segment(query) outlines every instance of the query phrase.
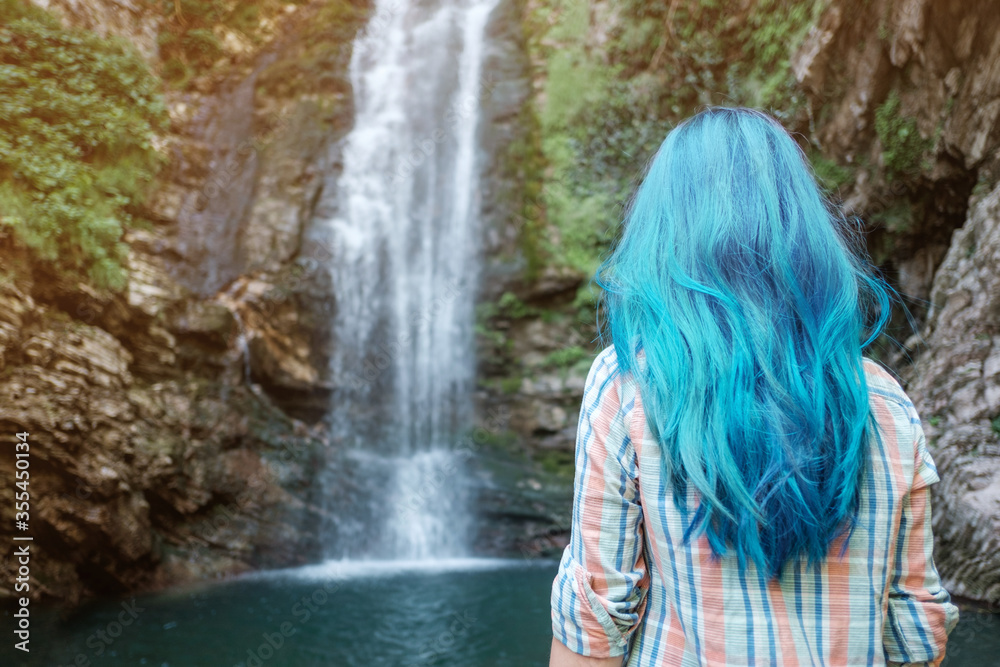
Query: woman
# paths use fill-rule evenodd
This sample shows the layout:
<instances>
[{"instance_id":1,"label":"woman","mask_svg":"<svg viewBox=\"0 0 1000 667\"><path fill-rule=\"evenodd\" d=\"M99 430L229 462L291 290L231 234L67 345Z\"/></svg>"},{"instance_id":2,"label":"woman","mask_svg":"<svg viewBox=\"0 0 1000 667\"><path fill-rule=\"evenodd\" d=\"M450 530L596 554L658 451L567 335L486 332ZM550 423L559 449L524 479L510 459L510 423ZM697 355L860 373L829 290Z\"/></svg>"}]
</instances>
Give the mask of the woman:
<instances>
[{"instance_id":1,"label":"woman","mask_svg":"<svg viewBox=\"0 0 1000 667\"><path fill-rule=\"evenodd\" d=\"M579 422L572 531L552 588L552 667L610 665L826 665L939 664L958 614L933 565L929 485L939 480L916 411L898 382L861 352L881 331L889 316L889 290L854 249L858 241L823 199L801 150L778 123L761 112L740 108L710 108L681 123L662 143L630 205L621 239L597 273L607 317L600 331L607 345L590 368Z\"/></svg>"}]
</instances>

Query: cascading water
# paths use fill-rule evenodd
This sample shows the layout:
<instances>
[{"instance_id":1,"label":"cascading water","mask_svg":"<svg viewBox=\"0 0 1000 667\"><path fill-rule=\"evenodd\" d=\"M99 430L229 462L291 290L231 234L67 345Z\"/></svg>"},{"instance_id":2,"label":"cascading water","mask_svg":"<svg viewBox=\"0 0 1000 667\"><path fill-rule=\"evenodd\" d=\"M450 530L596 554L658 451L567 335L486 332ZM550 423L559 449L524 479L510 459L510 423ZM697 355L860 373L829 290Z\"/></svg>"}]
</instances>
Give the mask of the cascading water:
<instances>
[{"instance_id":1,"label":"cascading water","mask_svg":"<svg viewBox=\"0 0 1000 667\"><path fill-rule=\"evenodd\" d=\"M350 70L355 102L355 124L344 145L344 167L335 192L337 213L325 223L332 250L329 264L336 304L331 376L335 387L330 417L333 434L343 457L331 464L324 487L328 512L329 557L407 559L459 557L465 554L470 521L469 490L462 459L453 446L470 422L474 378L473 327L479 244L476 154L484 31L495 0L386 0L377 2L371 23L355 42Z\"/></svg>"}]
</instances>

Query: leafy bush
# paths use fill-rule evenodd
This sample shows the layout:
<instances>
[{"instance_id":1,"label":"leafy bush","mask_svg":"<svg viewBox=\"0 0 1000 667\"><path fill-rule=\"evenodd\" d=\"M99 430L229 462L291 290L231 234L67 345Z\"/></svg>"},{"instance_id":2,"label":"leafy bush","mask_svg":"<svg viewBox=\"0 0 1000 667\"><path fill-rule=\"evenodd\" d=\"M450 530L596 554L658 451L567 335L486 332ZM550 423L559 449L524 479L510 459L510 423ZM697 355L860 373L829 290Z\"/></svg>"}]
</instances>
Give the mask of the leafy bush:
<instances>
[{"instance_id":1,"label":"leafy bush","mask_svg":"<svg viewBox=\"0 0 1000 667\"><path fill-rule=\"evenodd\" d=\"M0 3L0 139L0 233L11 233L41 260L53 263L58 273L87 279L100 288L120 289L125 283L123 229L133 221L128 208L141 200L161 161L151 142L156 132L166 130L167 117L156 79L130 45L116 38L104 39L88 31L63 29L52 16L8 0Z\"/></svg>"},{"instance_id":2,"label":"leafy bush","mask_svg":"<svg viewBox=\"0 0 1000 667\"><path fill-rule=\"evenodd\" d=\"M889 176L912 175L919 171L921 159L933 144L933 140L921 138L915 119L901 115L901 104L898 91L893 89L883 104L876 109L875 118L875 128L883 148L882 156Z\"/></svg>"},{"instance_id":3,"label":"leafy bush","mask_svg":"<svg viewBox=\"0 0 1000 667\"><path fill-rule=\"evenodd\" d=\"M507 291L502 294L497 304L497 310L500 315L512 319L518 319L526 317L533 314L533 309L516 296L514 293Z\"/></svg>"},{"instance_id":4,"label":"leafy bush","mask_svg":"<svg viewBox=\"0 0 1000 667\"><path fill-rule=\"evenodd\" d=\"M348 63L350 59L352 41L369 16L367 3L349 0L327 0L296 36L298 48L294 57L281 58L262 70L257 80L257 91L272 96L292 96L304 93L317 94L350 94L351 86L348 76ZM383 24L385 17L373 16L366 29L378 31Z\"/></svg>"},{"instance_id":5,"label":"leafy bush","mask_svg":"<svg viewBox=\"0 0 1000 667\"><path fill-rule=\"evenodd\" d=\"M833 192L853 180L855 175L851 168L841 166L834 161L827 158L815 149L811 149L808 156L818 183L829 192Z\"/></svg>"},{"instance_id":6,"label":"leafy bush","mask_svg":"<svg viewBox=\"0 0 1000 667\"><path fill-rule=\"evenodd\" d=\"M157 38L161 59L164 64L161 71L164 80L182 88L190 81L196 69L201 69L213 64L222 54L221 44L211 28L227 16L226 4L221 0L159 0L160 9L166 18L162 31ZM244 5L256 5L256 3L237 3L237 7ZM248 15L244 12L240 12L241 19Z\"/></svg>"},{"instance_id":7,"label":"leafy bush","mask_svg":"<svg viewBox=\"0 0 1000 667\"><path fill-rule=\"evenodd\" d=\"M545 365L553 367L563 369L569 368L589 356L586 350L577 345L564 348L554 351L548 355L545 360Z\"/></svg>"}]
</instances>

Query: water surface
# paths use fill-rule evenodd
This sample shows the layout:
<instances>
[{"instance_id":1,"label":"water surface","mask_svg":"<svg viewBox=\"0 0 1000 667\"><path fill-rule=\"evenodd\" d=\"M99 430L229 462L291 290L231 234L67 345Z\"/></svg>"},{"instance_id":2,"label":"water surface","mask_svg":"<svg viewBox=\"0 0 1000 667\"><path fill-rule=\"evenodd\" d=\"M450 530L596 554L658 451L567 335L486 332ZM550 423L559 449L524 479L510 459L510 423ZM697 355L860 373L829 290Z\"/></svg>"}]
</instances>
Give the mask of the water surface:
<instances>
[{"instance_id":1,"label":"water surface","mask_svg":"<svg viewBox=\"0 0 1000 667\"><path fill-rule=\"evenodd\" d=\"M550 643L549 592L556 562L498 561L479 558L424 563L345 564L334 563L263 574L213 585L182 589L123 601L103 601L88 605L72 618L61 620L50 613L33 615L32 655L26 660L6 641L0 649L0 665L148 665L154 667L343 667L366 666L545 667ZM987 667L1000 664L1000 617L966 611L950 642L946 667ZM5 627L12 627L7 609Z\"/></svg>"}]
</instances>

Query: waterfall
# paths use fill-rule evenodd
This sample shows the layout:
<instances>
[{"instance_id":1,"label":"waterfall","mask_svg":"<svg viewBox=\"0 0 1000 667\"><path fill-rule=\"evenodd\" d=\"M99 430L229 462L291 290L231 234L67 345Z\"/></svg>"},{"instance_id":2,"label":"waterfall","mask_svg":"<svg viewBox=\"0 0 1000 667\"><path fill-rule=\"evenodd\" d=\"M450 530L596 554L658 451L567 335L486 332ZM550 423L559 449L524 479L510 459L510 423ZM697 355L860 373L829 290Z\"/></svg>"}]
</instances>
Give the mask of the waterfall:
<instances>
[{"instance_id":1,"label":"waterfall","mask_svg":"<svg viewBox=\"0 0 1000 667\"><path fill-rule=\"evenodd\" d=\"M479 259L477 131L482 84L481 63L486 22L497 0L379 0L367 29L355 41L350 70L355 102L355 123L344 144L342 170L335 193L337 210L323 226L332 248L329 268L336 302L331 373L334 389L329 421L342 454L325 474L324 492L332 520L325 530L329 540L328 557L418 559L464 556L470 524L468 481L462 458L453 447L471 421L474 383L474 301Z\"/></svg>"}]
</instances>

